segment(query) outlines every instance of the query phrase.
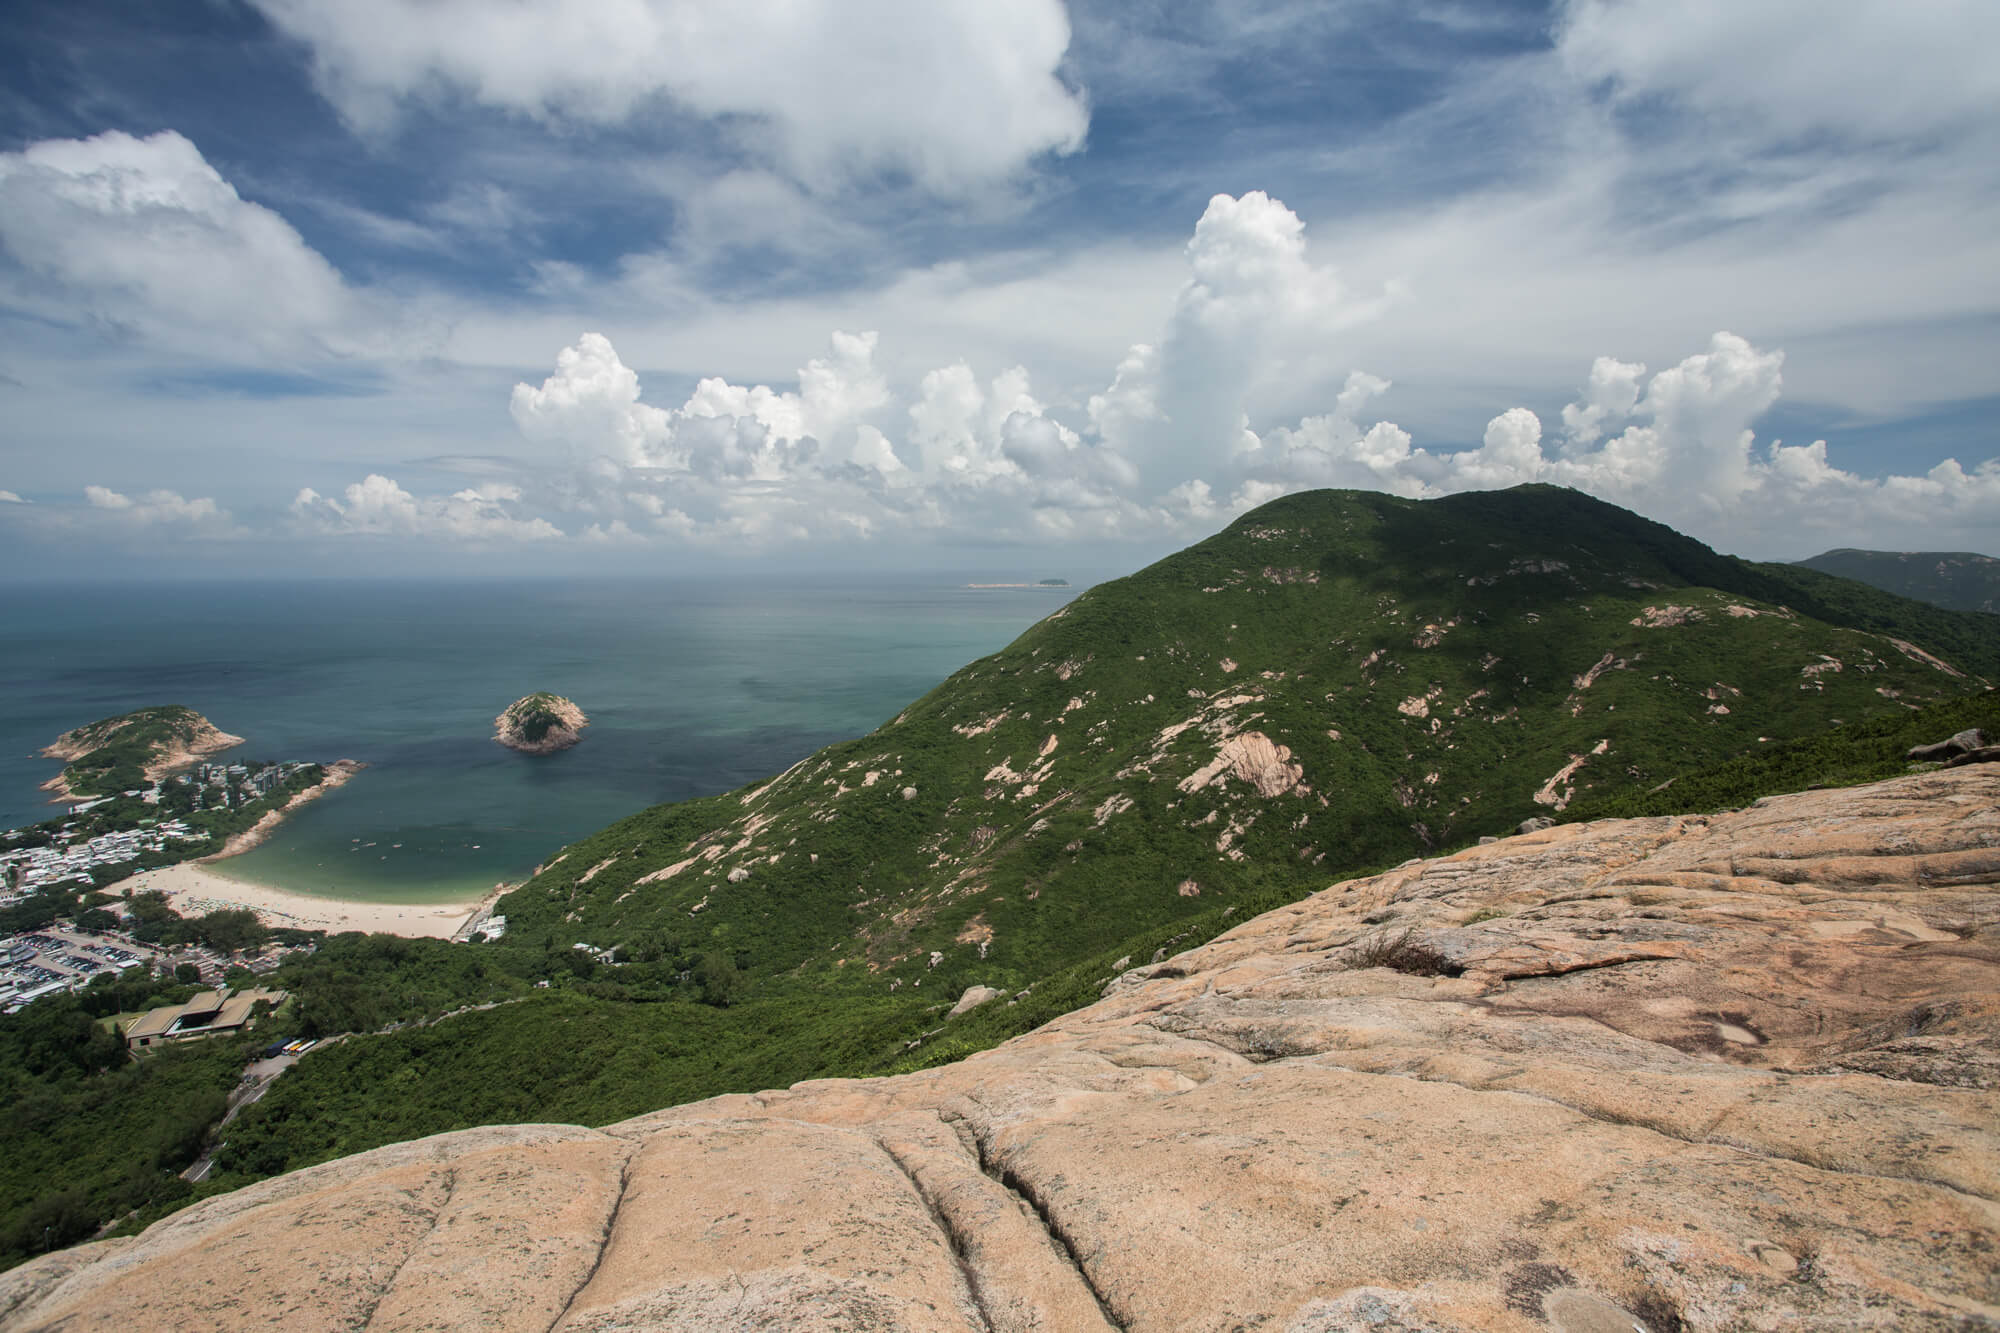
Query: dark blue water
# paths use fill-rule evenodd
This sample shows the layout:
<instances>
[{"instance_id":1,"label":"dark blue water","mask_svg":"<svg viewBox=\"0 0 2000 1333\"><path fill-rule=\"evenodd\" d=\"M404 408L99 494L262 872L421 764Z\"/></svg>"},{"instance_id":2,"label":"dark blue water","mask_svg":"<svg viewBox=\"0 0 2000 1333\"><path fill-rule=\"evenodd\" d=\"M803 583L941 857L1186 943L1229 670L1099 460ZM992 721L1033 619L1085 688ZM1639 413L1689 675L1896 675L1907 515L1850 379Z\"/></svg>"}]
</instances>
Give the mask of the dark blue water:
<instances>
[{"instance_id":1,"label":"dark blue water","mask_svg":"<svg viewBox=\"0 0 2000 1333\"><path fill-rule=\"evenodd\" d=\"M233 875L297 890L406 901L462 895L523 874L559 846L651 804L725 791L778 771L824 744L870 731L965 663L1000 648L1076 591L967 590L964 576L877 576L841 579L258 584L1 589L0 828L37 821L53 813L36 786L60 767L33 754L65 729L147 705L185 703L247 741L231 758L361 760L371 766L345 787L296 813L266 845L217 867ZM540 688L573 698L592 719L580 746L552 756L521 756L492 742L492 718L513 699Z\"/></svg>"}]
</instances>

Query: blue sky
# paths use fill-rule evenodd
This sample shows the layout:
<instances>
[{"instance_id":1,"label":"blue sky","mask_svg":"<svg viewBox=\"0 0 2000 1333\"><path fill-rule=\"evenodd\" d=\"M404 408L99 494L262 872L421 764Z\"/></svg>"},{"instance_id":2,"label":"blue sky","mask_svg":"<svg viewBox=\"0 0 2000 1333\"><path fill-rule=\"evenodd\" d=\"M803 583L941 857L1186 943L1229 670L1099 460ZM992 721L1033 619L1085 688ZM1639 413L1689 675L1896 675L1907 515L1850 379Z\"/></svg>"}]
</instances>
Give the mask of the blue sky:
<instances>
[{"instance_id":1,"label":"blue sky","mask_svg":"<svg viewBox=\"0 0 2000 1333\"><path fill-rule=\"evenodd\" d=\"M23 1L0 36L0 546L8 577L119 572L664 570L746 563L1135 566L1288 489L1343 484L1420 495L1539 479L1582 487L1750 556L1797 557L1834 545L2000 548L1996 351L2000 336L2000 12L1987 3L1310 3L1195 4L377 0Z\"/></svg>"}]
</instances>

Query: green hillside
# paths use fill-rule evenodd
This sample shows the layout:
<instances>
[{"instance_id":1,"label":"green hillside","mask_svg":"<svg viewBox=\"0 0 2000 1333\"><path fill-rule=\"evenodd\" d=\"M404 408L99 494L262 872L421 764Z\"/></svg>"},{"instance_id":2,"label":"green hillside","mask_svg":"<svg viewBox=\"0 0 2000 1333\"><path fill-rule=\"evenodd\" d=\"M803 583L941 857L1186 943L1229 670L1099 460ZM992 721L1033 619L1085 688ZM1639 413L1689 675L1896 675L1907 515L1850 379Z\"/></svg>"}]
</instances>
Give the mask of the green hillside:
<instances>
[{"instance_id":1,"label":"green hillside","mask_svg":"<svg viewBox=\"0 0 2000 1333\"><path fill-rule=\"evenodd\" d=\"M1144 922L1166 921L1240 894L1436 850L1787 738L1984 688L1970 673L1868 631L1819 620L1779 600L1793 589L1658 525L1569 491L1526 488L1417 503L1371 493L1312 493L1268 504L1216 537L1128 578L1093 589L995 655L966 668L869 736L824 750L773 781L737 795L650 810L571 847L501 906L515 931L636 952L725 950L752 976L1014 988ZM1900 608L1876 594L1868 609L1890 630ZM1975 646L1991 659L2000 627Z\"/></svg>"},{"instance_id":2,"label":"green hillside","mask_svg":"<svg viewBox=\"0 0 2000 1333\"><path fill-rule=\"evenodd\" d=\"M148 773L202 753L210 753L236 743L238 738L226 736L194 710L178 705L150 707L99 721L66 732L44 751L45 756L70 760L62 772L63 785L72 796L98 795L146 785L151 779Z\"/></svg>"},{"instance_id":3,"label":"green hillside","mask_svg":"<svg viewBox=\"0 0 2000 1333\"><path fill-rule=\"evenodd\" d=\"M343 937L284 975L304 1031L366 1030L471 1003L499 1006L318 1051L232 1126L215 1180L224 1184L440 1129L511 1118L605 1121L696 1096L931 1063L989 1045L1090 999L1111 974L1355 873L1508 831L1524 818L1601 806L1758 754L1793 755L1747 781L1789 781L1868 723L1877 750L1898 726L1931 727L1910 709L1993 711L1983 676L2000 668L2000 621L1937 610L1823 576L1726 558L1660 525L1570 491L1530 487L1417 503L1373 493L1319 492L1282 498L1146 571L1091 589L995 655L973 663L869 735L827 748L767 781L727 795L651 809L569 846L502 902L504 937L467 946ZM944 1012L973 984L1005 996L954 1020Z\"/></svg>"},{"instance_id":4,"label":"green hillside","mask_svg":"<svg viewBox=\"0 0 2000 1333\"><path fill-rule=\"evenodd\" d=\"M2000 612L2000 558L1965 552L1890 552L1839 548L1796 563L1819 573L1857 581L1888 592L1955 610L1990 613Z\"/></svg>"}]
</instances>

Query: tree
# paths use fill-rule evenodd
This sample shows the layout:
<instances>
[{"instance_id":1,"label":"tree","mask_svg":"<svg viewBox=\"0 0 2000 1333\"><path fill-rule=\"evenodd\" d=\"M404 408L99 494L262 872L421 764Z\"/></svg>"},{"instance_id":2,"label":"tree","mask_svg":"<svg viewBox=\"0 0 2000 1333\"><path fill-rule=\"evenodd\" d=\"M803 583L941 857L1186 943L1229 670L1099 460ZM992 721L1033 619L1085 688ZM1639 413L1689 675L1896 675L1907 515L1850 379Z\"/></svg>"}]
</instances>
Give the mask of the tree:
<instances>
[{"instance_id":1,"label":"tree","mask_svg":"<svg viewBox=\"0 0 2000 1333\"><path fill-rule=\"evenodd\" d=\"M694 971L694 980L704 1003L725 1009L739 997L743 986L743 977L732 958L718 951L703 953Z\"/></svg>"},{"instance_id":2,"label":"tree","mask_svg":"<svg viewBox=\"0 0 2000 1333\"><path fill-rule=\"evenodd\" d=\"M219 952L234 953L257 947L263 943L268 933L254 912L247 909L223 909L207 913L190 924L193 935Z\"/></svg>"},{"instance_id":3,"label":"tree","mask_svg":"<svg viewBox=\"0 0 2000 1333\"><path fill-rule=\"evenodd\" d=\"M174 971L175 980L183 983L194 984L200 981L200 969L196 964L189 962L183 962L176 965Z\"/></svg>"},{"instance_id":4,"label":"tree","mask_svg":"<svg viewBox=\"0 0 2000 1333\"><path fill-rule=\"evenodd\" d=\"M76 917L76 924L79 929L88 931L101 932L117 929L118 918L102 908L94 907L78 913Z\"/></svg>"}]
</instances>

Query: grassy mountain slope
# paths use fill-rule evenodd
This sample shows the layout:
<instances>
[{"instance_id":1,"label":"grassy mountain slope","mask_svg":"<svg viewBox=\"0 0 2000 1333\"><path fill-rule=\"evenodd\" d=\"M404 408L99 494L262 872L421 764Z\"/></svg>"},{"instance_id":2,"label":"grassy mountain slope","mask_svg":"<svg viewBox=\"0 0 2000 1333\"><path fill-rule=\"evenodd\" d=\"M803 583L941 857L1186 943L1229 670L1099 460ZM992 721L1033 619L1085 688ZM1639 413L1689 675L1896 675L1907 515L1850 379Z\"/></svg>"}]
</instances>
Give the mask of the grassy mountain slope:
<instances>
[{"instance_id":1,"label":"grassy mountain slope","mask_svg":"<svg viewBox=\"0 0 2000 1333\"><path fill-rule=\"evenodd\" d=\"M42 752L44 756L69 761L60 778L61 790L74 797L104 794L144 785L165 772L241 743L241 739L221 732L194 710L178 705L152 707L98 721L62 734Z\"/></svg>"},{"instance_id":2,"label":"grassy mountain slope","mask_svg":"<svg viewBox=\"0 0 2000 1333\"><path fill-rule=\"evenodd\" d=\"M1939 657L1783 606L1781 580L1638 517L1573 492L1534 487L1417 503L1371 493L1318 492L1274 501L1207 541L1129 578L1093 589L994 656L969 666L871 735L823 751L770 782L739 794L648 811L575 845L501 904L515 931L641 953L722 951L748 973L845 983L1024 984L1142 922L1167 921L1232 895L1424 852L1692 769L1839 722L1978 691L1984 683ZM1916 608L1881 597L1867 608L1882 629Z\"/></svg>"},{"instance_id":3,"label":"grassy mountain slope","mask_svg":"<svg viewBox=\"0 0 2000 1333\"><path fill-rule=\"evenodd\" d=\"M317 1051L231 1127L217 1182L229 1183L399 1139L491 1120L604 1121L695 1096L930 1063L985 1047L1087 1001L1113 972L1355 873L1509 830L1522 819L1643 795L1672 778L1668 798L1700 794L1686 776L1753 756L1780 756L1749 780L1782 781L1825 764L1817 749L1872 725L1864 767L1926 703L1953 719L1992 703L1971 663L2000 662L2000 628L1836 580L1808 598L1784 567L1738 562L1640 517L1569 491L1530 487L1416 503L1373 493L1320 492L1283 498L1139 574L1091 589L995 655L971 664L870 735L824 749L767 782L721 796L648 810L568 847L503 902L505 938L471 946L333 941L314 964L324 977L287 976L306 1018L328 1032L349 1025L339 999L398 993L416 978L495 1009ZM953 1020L943 1012L974 983L1008 996ZM1949 653L1912 625L1957 633Z\"/></svg>"},{"instance_id":4,"label":"grassy mountain slope","mask_svg":"<svg viewBox=\"0 0 2000 1333\"><path fill-rule=\"evenodd\" d=\"M1993 613L2000 610L2000 558L1965 552L1890 552L1840 548L1800 561L1797 565L1828 575L1857 581L1888 592L1959 611Z\"/></svg>"}]
</instances>

